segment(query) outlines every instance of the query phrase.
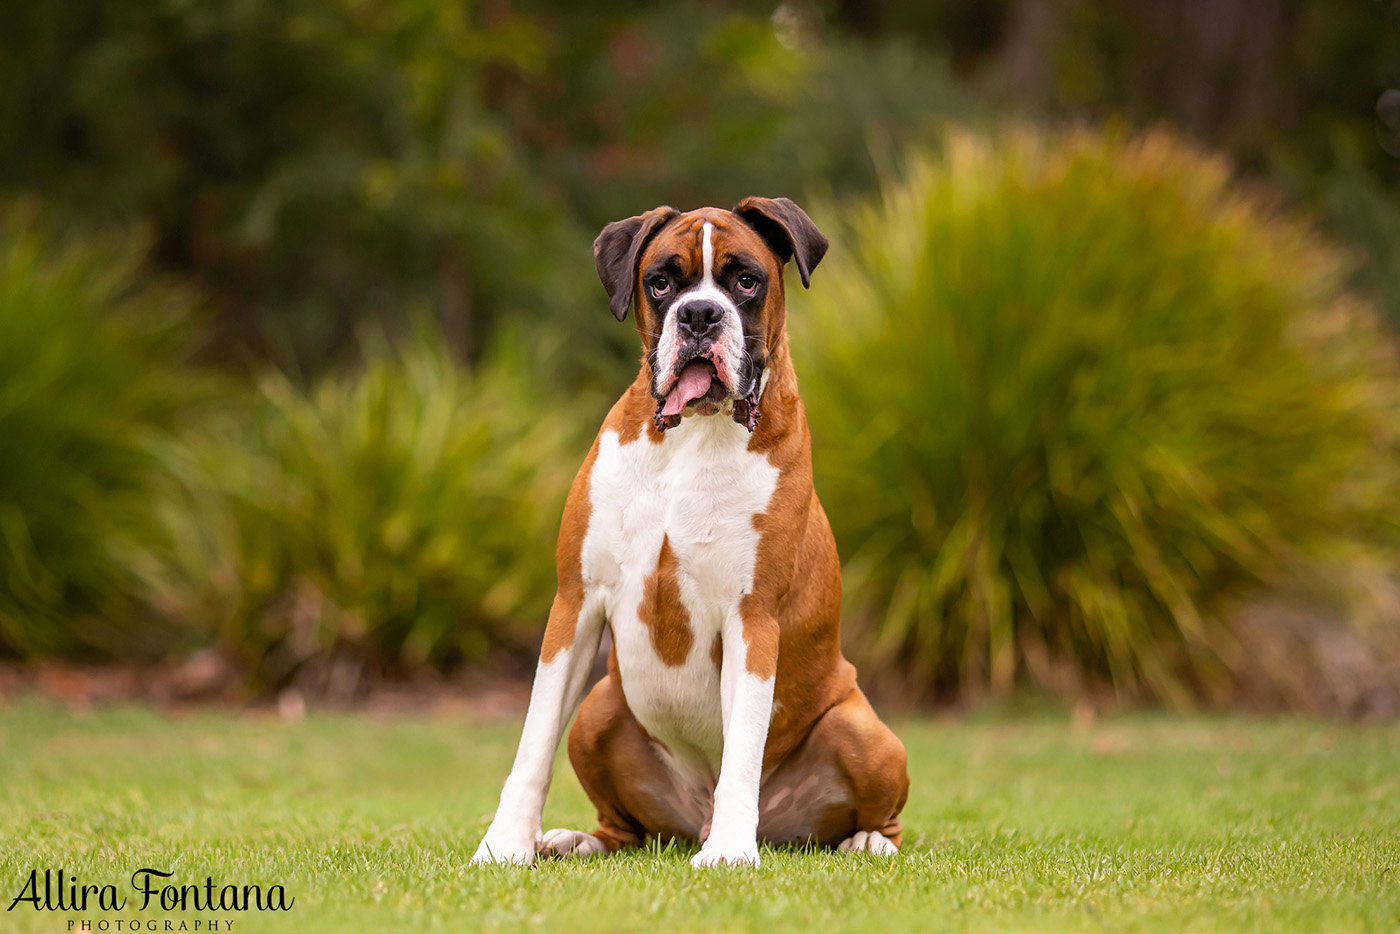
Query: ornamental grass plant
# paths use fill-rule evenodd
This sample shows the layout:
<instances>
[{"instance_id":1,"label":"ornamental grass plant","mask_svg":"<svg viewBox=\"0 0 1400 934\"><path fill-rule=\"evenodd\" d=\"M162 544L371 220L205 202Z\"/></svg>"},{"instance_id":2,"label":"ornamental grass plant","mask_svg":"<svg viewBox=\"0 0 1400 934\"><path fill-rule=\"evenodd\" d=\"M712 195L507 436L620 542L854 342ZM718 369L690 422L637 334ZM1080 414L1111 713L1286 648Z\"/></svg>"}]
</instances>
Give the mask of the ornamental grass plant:
<instances>
[{"instance_id":1,"label":"ornamental grass plant","mask_svg":"<svg viewBox=\"0 0 1400 934\"><path fill-rule=\"evenodd\" d=\"M816 213L835 245L810 293L793 296L792 330L814 442L817 480L845 562L848 643L865 662L904 673L906 684L925 694L1001 695L1022 684L1066 697L1094 689L1179 705L1238 699L1245 686L1289 685L1326 640L1293 654L1263 651L1271 629L1233 625L1232 603L1267 590L1332 608L1322 615L1365 655L1376 640L1393 646L1400 620L1392 603L1359 635L1342 581L1353 567L1376 568L1381 587L1393 587L1397 478L1397 396L1392 339L1344 288L1348 264L1302 222L1232 178L1229 166L1167 133L1084 132L949 137L940 155L915 153L875 200Z\"/></svg>"},{"instance_id":2,"label":"ornamental grass plant","mask_svg":"<svg viewBox=\"0 0 1400 934\"><path fill-rule=\"evenodd\" d=\"M277 373L263 376L252 402L192 428L161 452L162 468L152 493L161 533L126 559L160 616L213 635L262 688L292 685L318 696L347 700L377 678L426 666L469 665L524 649L541 630L554 590L554 544L560 509L581 452L565 399L544 400L529 378L529 367L506 350L476 369L462 368L447 353L441 334L424 330L396 349L376 352L360 372L327 378L305 391Z\"/></svg>"},{"instance_id":3,"label":"ornamental grass plant","mask_svg":"<svg viewBox=\"0 0 1400 934\"><path fill-rule=\"evenodd\" d=\"M151 442L172 429L178 411L203 393L203 382L181 366L194 305L187 294L144 275L142 238L64 234L45 227L33 205L20 204L0 211L0 657L138 657L167 650L169 633L156 627L131 625L143 615L113 554L119 539L142 522L144 481L152 467Z\"/></svg>"}]
</instances>

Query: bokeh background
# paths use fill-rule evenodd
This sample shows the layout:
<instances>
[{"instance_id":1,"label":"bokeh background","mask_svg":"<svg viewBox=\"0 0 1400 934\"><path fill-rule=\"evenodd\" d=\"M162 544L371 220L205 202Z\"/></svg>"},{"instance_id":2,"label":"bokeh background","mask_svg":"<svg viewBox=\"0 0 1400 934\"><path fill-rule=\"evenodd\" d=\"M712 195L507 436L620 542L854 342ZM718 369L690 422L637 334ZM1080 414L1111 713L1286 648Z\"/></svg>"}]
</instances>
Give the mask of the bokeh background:
<instances>
[{"instance_id":1,"label":"bokeh background","mask_svg":"<svg viewBox=\"0 0 1400 934\"><path fill-rule=\"evenodd\" d=\"M1400 174L1400 10L1394 0L980 0L573 4L540 0L72 0L0 5L0 654L9 673L74 665L124 666L164 695L354 701L387 684L527 677L553 591L553 545L566 488L605 410L636 370L636 333L609 317L589 246L603 224L666 203L685 209L758 194L798 199L834 242L808 293L791 295L790 326L816 446L817 481L844 555L847 651L885 703L972 702L1027 693L1061 699L1384 714L1400 709Z\"/></svg>"}]
</instances>

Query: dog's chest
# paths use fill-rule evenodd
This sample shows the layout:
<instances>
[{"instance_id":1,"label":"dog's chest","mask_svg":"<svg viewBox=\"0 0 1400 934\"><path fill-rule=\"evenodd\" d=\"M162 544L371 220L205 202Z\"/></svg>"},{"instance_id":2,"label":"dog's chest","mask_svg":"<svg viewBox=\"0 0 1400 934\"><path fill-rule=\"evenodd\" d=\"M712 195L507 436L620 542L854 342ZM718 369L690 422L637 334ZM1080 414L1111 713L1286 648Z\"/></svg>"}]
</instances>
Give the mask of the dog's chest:
<instances>
[{"instance_id":1,"label":"dog's chest","mask_svg":"<svg viewBox=\"0 0 1400 934\"><path fill-rule=\"evenodd\" d=\"M748 451L749 433L727 418L689 418L657 444L644 437L622 446L613 431L604 432L590 477L591 514L581 556L585 586L601 598L612 630L625 697L642 726L681 758L698 759L717 766L722 745L717 639L727 616L738 613L739 600L752 588L759 537L753 517L766 512L780 473L764 455Z\"/></svg>"}]
</instances>

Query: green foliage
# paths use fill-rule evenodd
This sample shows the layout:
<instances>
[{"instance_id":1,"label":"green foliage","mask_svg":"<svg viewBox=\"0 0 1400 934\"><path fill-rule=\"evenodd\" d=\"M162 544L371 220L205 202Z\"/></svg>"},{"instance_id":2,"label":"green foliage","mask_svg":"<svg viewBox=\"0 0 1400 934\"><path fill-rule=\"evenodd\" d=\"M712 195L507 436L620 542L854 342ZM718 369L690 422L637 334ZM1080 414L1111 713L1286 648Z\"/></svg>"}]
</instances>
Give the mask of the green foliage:
<instances>
[{"instance_id":1,"label":"green foliage","mask_svg":"<svg viewBox=\"0 0 1400 934\"><path fill-rule=\"evenodd\" d=\"M924 136L945 111L964 106L942 67L911 50L827 42L795 22L780 43L767 6L690 5L663 10L548 4L514 7L440 0L371 4L324 0L213 0L198 4L138 0L75 0L65 4L10 4L0 11L0 187L40 193L54 211L145 221L158 233L152 256L162 267L197 279L221 315L213 352L273 360L287 369L315 375L354 355L354 336L367 320L391 334L403 330L403 308L431 307L458 356L476 360L503 325L561 337L556 371L565 387L578 377L604 381L636 360L628 330L599 328L602 307L587 245L604 223L666 203L727 205L748 194L793 194L816 178L839 191L874 182L870 145Z\"/></svg>"},{"instance_id":2,"label":"green foliage","mask_svg":"<svg viewBox=\"0 0 1400 934\"><path fill-rule=\"evenodd\" d=\"M947 118L976 119L990 98L1048 111L1174 119L1277 182L1359 246L1358 283L1391 313L1400 306L1400 211L1370 104L1393 77L1388 12L1317 0L1260 7L1260 30L1238 30L1243 0L1201 17L1161 16L1153 3L758 4L604 4L217 0L76 0L0 5L0 192L41 197L46 218L144 225L144 243L60 248L21 225L4 228L0 320L0 652L23 654L176 650L217 633L271 683L324 671L326 659L444 663L515 643L541 615L560 491L578 460L569 401L635 367L634 330L608 321L587 246L602 223L667 202L683 208L756 194L849 198L875 188L887 153L934 138ZM1386 355L1367 318L1339 298L1343 269L1294 224L1229 191L1222 166L1160 141L958 146L949 165L920 164L883 207L853 213L812 299L817 324L804 355L825 489L846 550L855 620L884 627L872 659L899 663L932 689L1032 681L1066 690L1089 679L1174 699L1226 690L1251 660L1216 618L1219 597L1261 579L1306 577L1315 557L1348 563L1393 519L1391 388L1368 353ZM177 368L173 331L189 301L141 280L143 264L198 286L219 317L205 338L205 359L273 361L296 378L264 377L255 395L166 435L207 377ZM365 329L403 340L410 308L428 308L467 374L421 340L356 377L316 379L355 358ZM492 359L490 348L525 344L533 360Z\"/></svg>"},{"instance_id":3,"label":"green foliage","mask_svg":"<svg viewBox=\"0 0 1400 934\"><path fill-rule=\"evenodd\" d=\"M1358 159L1343 154L1339 154L1337 170L1316 180L1317 193L1313 199L1328 226L1338 232L1357 250L1360 260L1355 277L1356 286L1375 298L1377 306L1392 327L1400 328L1400 190L1388 190L1367 174Z\"/></svg>"},{"instance_id":4,"label":"green foliage","mask_svg":"<svg viewBox=\"0 0 1400 934\"><path fill-rule=\"evenodd\" d=\"M729 206L749 194L802 196L813 191L852 194L873 191L881 164L904 145L935 139L950 118L974 119L980 112L940 59L900 40L869 45L823 30L815 10L802 4L721 6L692 2L656 7L626 7L602 12L593 4L554 10L542 74L521 83L535 94L527 108L522 89L512 111L542 178L556 186L580 235L559 260L588 255L588 241L607 223L667 203L684 210L707 205ZM589 268L567 306L528 332L566 349L552 366L569 386L579 373L596 385L614 385L613 377L635 371L636 348L633 330L599 327L599 305L576 297L602 295ZM598 365L607 350L615 367Z\"/></svg>"},{"instance_id":5,"label":"green foliage","mask_svg":"<svg viewBox=\"0 0 1400 934\"><path fill-rule=\"evenodd\" d=\"M1218 0L1188 14L1182 6L1143 0L1073 0L1041 5L1035 16L1008 16L1009 0L995 0L1005 23L1024 35L1007 37L1000 53L1011 63L1011 85L1003 93L1044 113L1170 122L1192 137L1227 152L1238 167L1264 176L1293 202L1317 213L1329 230L1357 248L1359 284L1375 293L1377 306L1392 327L1400 326L1400 288L1395 270L1400 249L1400 175L1394 170L1400 151L1400 113L1378 106L1383 93L1400 86L1400 30L1395 6L1384 3L1345 4L1324 0Z\"/></svg>"},{"instance_id":6,"label":"green foliage","mask_svg":"<svg viewBox=\"0 0 1400 934\"><path fill-rule=\"evenodd\" d=\"M560 272L589 272L587 253L561 269L559 240L568 230L547 185L532 173L508 121L492 107L492 77L536 70L544 41L538 24L504 12L489 17L471 5L430 1L370 4L322 0L218 0L198 4L138 0L77 0L70 6L10 5L0 18L0 184L37 191L76 215L140 218L158 231L153 257L172 271L194 274L217 297L222 326L217 350L248 351L308 369L320 368L352 350L356 321L380 319L391 331L401 309L431 303L461 350L476 356L496 310L507 306L539 315L559 297Z\"/></svg>"},{"instance_id":7,"label":"green foliage","mask_svg":"<svg viewBox=\"0 0 1400 934\"><path fill-rule=\"evenodd\" d=\"M63 240L43 231L26 208L0 217L0 653L26 656L114 653L138 655L162 648L152 627L141 626L110 552L117 531L139 522L140 487L151 465L147 445L171 424L176 408L200 392L200 380L178 370L179 334L191 311L187 297L140 277L142 242Z\"/></svg>"},{"instance_id":8,"label":"green foliage","mask_svg":"<svg viewBox=\"0 0 1400 934\"><path fill-rule=\"evenodd\" d=\"M209 418L163 450L165 472L153 495L163 531L156 543L126 557L160 614L192 630L215 633L225 648L241 656L257 681L273 685L292 680L315 691L338 691L357 686L360 675L426 663L479 662L493 649L518 649L541 627L554 592L554 541L565 492L581 457L568 400L544 399L509 352L472 373L455 365L439 335L426 331L397 353L378 355L362 374L326 379L306 394L277 374L263 377L253 404Z\"/></svg>"},{"instance_id":9,"label":"green foliage","mask_svg":"<svg viewBox=\"0 0 1400 934\"><path fill-rule=\"evenodd\" d=\"M581 454L579 395L546 398L530 379L539 367L504 344L475 371L458 367L437 330L426 328L397 352L381 351L361 374L324 379L308 393L274 372L262 376L255 391L214 404L211 377L179 366L190 303L184 295L141 278L142 241L64 241L42 234L25 212L12 212L0 234L0 653L131 658L171 655L214 641L241 657L256 681L332 690L345 673L480 660L492 649L520 649L540 627L553 593L553 551L560 506Z\"/></svg>"},{"instance_id":10,"label":"green foliage","mask_svg":"<svg viewBox=\"0 0 1400 934\"><path fill-rule=\"evenodd\" d=\"M1179 704L1225 697L1250 670L1285 678L1220 623L1219 600L1246 587L1362 547L1393 531L1397 503L1393 355L1365 312L1343 294L1344 268L1304 227L1231 186L1228 168L1160 132L1131 140L1111 133L1050 139L1014 135L994 143L953 136L942 159L914 157L905 181L887 183L881 201L818 217L836 244L813 291L792 312L822 494L846 561L849 619L876 636L870 659L900 667L925 691L1004 692L1019 681L1066 694L1109 681L1121 696L1150 696Z\"/></svg>"},{"instance_id":11,"label":"green foliage","mask_svg":"<svg viewBox=\"0 0 1400 934\"><path fill-rule=\"evenodd\" d=\"M950 116L970 117L978 111L940 59L900 42L868 46L822 31L810 9L795 4L774 15L719 11L711 3L639 9L625 16L599 18L593 8L581 6L566 14L546 69L570 76L557 90L557 138L539 152L549 177L560 180L584 225L596 229L606 222L666 203L684 210L705 205L727 206L750 194L799 196L814 184L843 193L869 191L875 186L878 160L889 148L934 137Z\"/></svg>"}]
</instances>

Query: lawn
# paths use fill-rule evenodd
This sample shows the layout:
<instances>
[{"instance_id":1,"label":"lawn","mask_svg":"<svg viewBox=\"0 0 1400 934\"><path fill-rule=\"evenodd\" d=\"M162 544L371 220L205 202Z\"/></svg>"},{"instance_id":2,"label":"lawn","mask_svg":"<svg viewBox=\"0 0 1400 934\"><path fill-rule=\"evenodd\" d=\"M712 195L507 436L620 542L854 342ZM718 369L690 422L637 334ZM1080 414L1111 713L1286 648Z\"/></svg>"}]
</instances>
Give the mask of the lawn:
<instances>
[{"instance_id":1,"label":"lawn","mask_svg":"<svg viewBox=\"0 0 1400 934\"><path fill-rule=\"evenodd\" d=\"M765 851L761 870L693 871L687 847L654 849L586 863L552 863L524 870L467 865L512 755L519 723L424 716L387 719L317 714L290 724L266 715L207 711L178 715L128 707L81 715L25 700L0 711L0 911L20 892L34 869L64 869L85 884L112 884L129 901L124 911L41 912L25 901L0 917L2 932L60 932L82 919L164 930L232 920L234 932L367 932L444 930L711 931L961 931L1400 930L1400 725L1346 725L1303 720L1126 715L1076 729L1058 710L903 721L896 724L909 749L913 787L905 814L906 848L892 861L822 852ZM130 874L145 866L171 872L173 884L282 884L296 903L286 913L139 909ZM560 763L545 825L591 827L590 810L566 763Z\"/></svg>"}]
</instances>

